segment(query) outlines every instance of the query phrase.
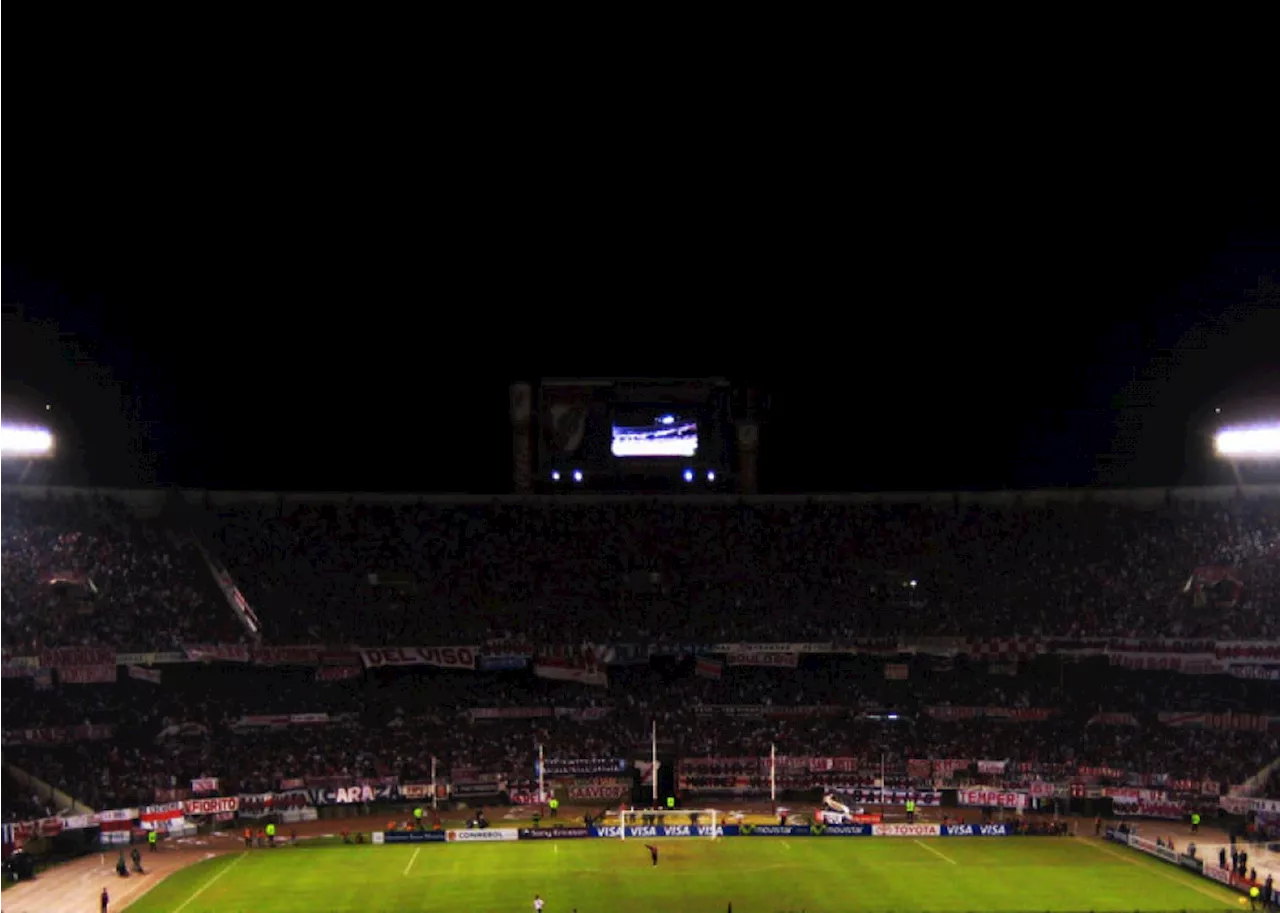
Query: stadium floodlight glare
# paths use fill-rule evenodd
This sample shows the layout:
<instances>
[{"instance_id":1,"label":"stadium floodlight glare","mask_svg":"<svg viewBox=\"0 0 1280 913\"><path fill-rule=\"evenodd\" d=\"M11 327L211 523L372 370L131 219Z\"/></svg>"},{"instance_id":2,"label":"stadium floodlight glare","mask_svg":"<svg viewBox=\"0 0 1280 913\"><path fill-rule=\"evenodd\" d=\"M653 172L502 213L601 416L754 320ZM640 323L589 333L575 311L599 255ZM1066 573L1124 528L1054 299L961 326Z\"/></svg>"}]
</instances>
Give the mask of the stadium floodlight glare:
<instances>
[{"instance_id":1,"label":"stadium floodlight glare","mask_svg":"<svg viewBox=\"0 0 1280 913\"><path fill-rule=\"evenodd\" d=\"M1219 456L1233 460L1271 460L1280 459L1280 424L1270 424L1249 427L1229 428L1219 431L1215 436L1215 450Z\"/></svg>"},{"instance_id":2,"label":"stadium floodlight glare","mask_svg":"<svg viewBox=\"0 0 1280 913\"><path fill-rule=\"evenodd\" d=\"M35 427L0 426L0 458L37 459L51 456L54 446L54 436L46 429Z\"/></svg>"}]
</instances>

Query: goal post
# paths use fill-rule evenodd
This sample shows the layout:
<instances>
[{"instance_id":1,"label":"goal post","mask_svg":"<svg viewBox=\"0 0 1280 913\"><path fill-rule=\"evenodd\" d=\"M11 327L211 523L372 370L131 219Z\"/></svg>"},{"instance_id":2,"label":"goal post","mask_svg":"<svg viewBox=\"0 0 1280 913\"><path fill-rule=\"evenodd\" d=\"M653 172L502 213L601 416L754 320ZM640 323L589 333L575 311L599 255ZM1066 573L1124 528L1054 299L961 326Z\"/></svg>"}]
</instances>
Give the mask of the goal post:
<instances>
[{"instance_id":1,"label":"goal post","mask_svg":"<svg viewBox=\"0 0 1280 913\"><path fill-rule=\"evenodd\" d=\"M720 825L720 818L717 809L662 809L620 808L619 813L619 838L623 840L627 839L626 831L628 827L649 826L663 819L667 828L687 826L691 828L690 835L715 839Z\"/></svg>"}]
</instances>

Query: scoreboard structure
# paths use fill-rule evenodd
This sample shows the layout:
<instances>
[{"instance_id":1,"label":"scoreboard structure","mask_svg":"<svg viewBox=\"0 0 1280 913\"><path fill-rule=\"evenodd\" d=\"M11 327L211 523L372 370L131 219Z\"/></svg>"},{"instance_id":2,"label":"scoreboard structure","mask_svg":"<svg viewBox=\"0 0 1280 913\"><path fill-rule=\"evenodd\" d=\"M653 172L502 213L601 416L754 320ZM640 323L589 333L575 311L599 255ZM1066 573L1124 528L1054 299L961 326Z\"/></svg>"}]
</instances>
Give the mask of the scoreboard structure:
<instances>
[{"instance_id":1,"label":"scoreboard structure","mask_svg":"<svg viewBox=\"0 0 1280 913\"><path fill-rule=\"evenodd\" d=\"M737 491L755 488L756 422L746 413L735 415L731 385L724 378L545 378L533 383L517 383L511 387L511 415L513 434L513 481L516 492L631 491Z\"/></svg>"}]
</instances>

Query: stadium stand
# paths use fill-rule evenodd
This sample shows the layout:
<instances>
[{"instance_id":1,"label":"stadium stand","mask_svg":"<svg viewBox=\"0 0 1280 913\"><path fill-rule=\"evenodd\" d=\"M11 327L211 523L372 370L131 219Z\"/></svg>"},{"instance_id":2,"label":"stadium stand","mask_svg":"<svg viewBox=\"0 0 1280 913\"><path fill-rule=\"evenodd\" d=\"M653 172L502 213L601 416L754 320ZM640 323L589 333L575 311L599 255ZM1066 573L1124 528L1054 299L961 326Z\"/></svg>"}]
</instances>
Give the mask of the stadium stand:
<instances>
[{"instance_id":1,"label":"stadium stand","mask_svg":"<svg viewBox=\"0 0 1280 913\"><path fill-rule=\"evenodd\" d=\"M1253 776L1279 755L1276 678L1223 666L1231 644L1276 642L1280 499L1274 492L1242 500L1139 493L1132 501L958 496L906 503L837 500L313 503L280 497L186 497L180 504L6 490L3 500L4 759L96 809L135 807L190 793L191 780L216 777L224 794L258 794L319 778L422 783L435 756L443 779L465 770L501 774L506 796L530 787L539 743L563 758L643 758L655 719L668 756L691 760L679 788L693 792L730 782L760 792L757 758L773 744L784 757L843 759L845 770L785 783L798 788L866 785L885 767L891 785L940 779L920 761L961 758L963 782L1023 790L1031 781L1150 787L1200 803ZM463 643L520 660L507 668L362 667L360 648ZM585 642L620 646L595 686L541 677L527 666L553 645L575 651ZM796 650L791 665L703 664L697 644L854 643L849 650ZM80 676L72 647L108 652L108 679ZM230 588L254 608L263 636L254 637L233 609ZM49 810L28 805L5 782L5 819ZM622 660L627 643L648 643L651 653ZM1162 643L1154 664L1143 642Z\"/></svg>"}]
</instances>

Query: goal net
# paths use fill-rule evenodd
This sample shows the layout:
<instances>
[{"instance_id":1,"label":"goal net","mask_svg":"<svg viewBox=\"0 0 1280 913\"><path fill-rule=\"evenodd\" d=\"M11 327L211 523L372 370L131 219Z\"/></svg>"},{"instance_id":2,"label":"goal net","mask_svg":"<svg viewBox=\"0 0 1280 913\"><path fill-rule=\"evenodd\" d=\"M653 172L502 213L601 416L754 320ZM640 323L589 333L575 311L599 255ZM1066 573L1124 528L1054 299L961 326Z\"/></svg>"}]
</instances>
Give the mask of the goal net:
<instances>
[{"instance_id":1,"label":"goal net","mask_svg":"<svg viewBox=\"0 0 1280 913\"><path fill-rule=\"evenodd\" d=\"M631 828L631 838L666 835L675 836L696 836L714 839L719 835L721 822L719 814L716 809L643 809L625 808L619 810L619 838L625 840ZM656 829L660 827L665 829L660 832Z\"/></svg>"}]
</instances>

